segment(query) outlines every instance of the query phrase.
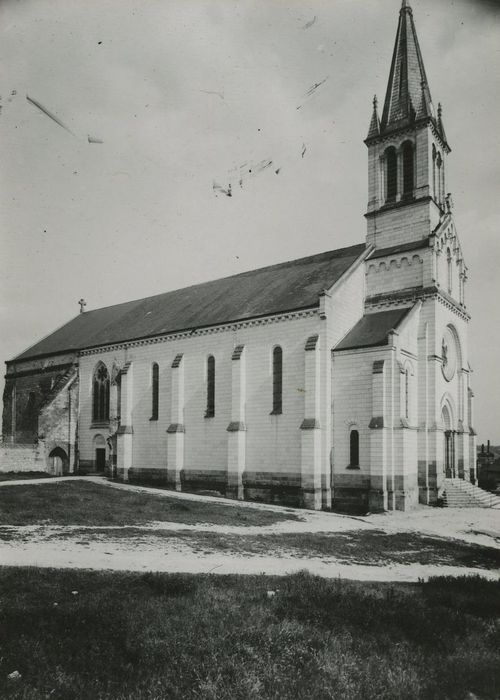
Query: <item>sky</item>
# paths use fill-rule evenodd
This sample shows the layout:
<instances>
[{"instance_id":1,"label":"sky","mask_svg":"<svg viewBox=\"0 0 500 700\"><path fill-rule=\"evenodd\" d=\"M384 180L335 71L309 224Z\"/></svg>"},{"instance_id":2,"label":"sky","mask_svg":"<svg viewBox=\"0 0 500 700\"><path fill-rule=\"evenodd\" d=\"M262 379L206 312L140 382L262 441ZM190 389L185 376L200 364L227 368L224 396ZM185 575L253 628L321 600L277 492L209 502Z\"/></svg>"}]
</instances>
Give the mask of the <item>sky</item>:
<instances>
[{"instance_id":1,"label":"sky","mask_svg":"<svg viewBox=\"0 0 500 700\"><path fill-rule=\"evenodd\" d=\"M374 93L383 104L397 25L400 0L1 0L0 11L0 361L8 360L76 315L83 296L89 310L364 241L366 231L367 149L363 142L368 129ZM500 4L492 0L411 0L415 22L434 104L442 102L445 128L452 150L447 165L447 190L453 193L455 220L469 274L465 303L471 315L469 347L479 440L500 444L500 375L496 354L500 344L499 300L500 91ZM57 124L37 104L57 118Z\"/></svg>"}]
</instances>

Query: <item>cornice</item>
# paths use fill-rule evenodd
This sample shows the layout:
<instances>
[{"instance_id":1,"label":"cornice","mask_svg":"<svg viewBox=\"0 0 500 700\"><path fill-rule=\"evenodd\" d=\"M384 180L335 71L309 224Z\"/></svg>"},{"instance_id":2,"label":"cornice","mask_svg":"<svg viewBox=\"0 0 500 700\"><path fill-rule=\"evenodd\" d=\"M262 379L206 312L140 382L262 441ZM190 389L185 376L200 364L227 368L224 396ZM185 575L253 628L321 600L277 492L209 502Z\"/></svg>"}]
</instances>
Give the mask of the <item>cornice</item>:
<instances>
[{"instance_id":1,"label":"cornice","mask_svg":"<svg viewBox=\"0 0 500 700\"><path fill-rule=\"evenodd\" d=\"M86 356L98 354L136 347L151 345L189 338L239 330L239 329L272 324L292 320L311 317L318 314L318 308L312 308L279 314L267 317L251 319L221 325L165 334L148 338L126 341L84 349L79 352L79 356Z\"/></svg>"},{"instance_id":2,"label":"cornice","mask_svg":"<svg viewBox=\"0 0 500 700\"><path fill-rule=\"evenodd\" d=\"M428 287L416 287L394 292L385 293L371 296L366 298L365 302L366 306L373 307L384 307L399 306L404 302L414 302L418 300L434 299L440 302L444 306L464 321L470 321L470 315L448 295L437 287L432 286Z\"/></svg>"}]
</instances>

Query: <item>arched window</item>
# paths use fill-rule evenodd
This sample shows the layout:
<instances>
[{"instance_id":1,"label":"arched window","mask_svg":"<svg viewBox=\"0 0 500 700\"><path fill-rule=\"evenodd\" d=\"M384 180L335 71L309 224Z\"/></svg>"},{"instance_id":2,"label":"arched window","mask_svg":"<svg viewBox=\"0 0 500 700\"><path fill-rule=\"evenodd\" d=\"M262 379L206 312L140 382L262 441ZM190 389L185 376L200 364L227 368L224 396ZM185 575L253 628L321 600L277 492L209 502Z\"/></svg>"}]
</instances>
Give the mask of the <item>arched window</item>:
<instances>
[{"instance_id":1,"label":"arched window","mask_svg":"<svg viewBox=\"0 0 500 700\"><path fill-rule=\"evenodd\" d=\"M397 155L395 147L391 147L386 150L386 197L387 201L394 201L397 193Z\"/></svg>"},{"instance_id":2,"label":"arched window","mask_svg":"<svg viewBox=\"0 0 500 700\"><path fill-rule=\"evenodd\" d=\"M409 392L410 378L409 380L410 374L409 369L406 369L405 374L405 418L409 420Z\"/></svg>"},{"instance_id":3,"label":"arched window","mask_svg":"<svg viewBox=\"0 0 500 700\"><path fill-rule=\"evenodd\" d=\"M95 369L93 379L93 421L109 421L110 392L110 379L108 371L106 367L103 363L99 363Z\"/></svg>"},{"instance_id":4,"label":"arched window","mask_svg":"<svg viewBox=\"0 0 500 700\"><path fill-rule=\"evenodd\" d=\"M432 144L432 149L433 171L433 195L435 199L437 198L436 185L436 163L437 153L436 149L435 144Z\"/></svg>"},{"instance_id":5,"label":"arched window","mask_svg":"<svg viewBox=\"0 0 500 700\"><path fill-rule=\"evenodd\" d=\"M283 370L282 349L279 345L273 348L273 359L272 357L273 364L272 368L273 386L273 405L272 414L282 414L282 374Z\"/></svg>"},{"instance_id":6,"label":"arched window","mask_svg":"<svg viewBox=\"0 0 500 700\"><path fill-rule=\"evenodd\" d=\"M406 141L403 145L402 153L403 155L403 194L407 197L413 195L414 183L414 152L412 142Z\"/></svg>"},{"instance_id":7,"label":"arched window","mask_svg":"<svg viewBox=\"0 0 500 700\"><path fill-rule=\"evenodd\" d=\"M351 468L355 468L359 467L359 431L353 428L350 432L350 460L349 465Z\"/></svg>"},{"instance_id":8,"label":"arched window","mask_svg":"<svg viewBox=\"0 0 500 700\"><path fill-rule=\"evenodd\" d=\"M215 358L211 354L207 359L207 373L206 377L207 395L206 410L205 417L213 417L215 414Z\"/></svg>"},{"instance_id":9,"label":"arched window","mask_svg":"<svg viewBox=\"0 0 500 700\"><path fill-rule=\"evenodd\" d=\"M437 196L437 200L440 205L442 205L443 197L444 186L442 175L442 168L443 162L440 154L438 151L436 160L437 172L437 189L438 187Z\"/></svg>"},{"instance_id":10,"label":"arched window","mask_svg":"<svg viewBox=\"0 0 500 700\"><path fill-rule=\"evenodd\" d=\"M452 258L450 248L447 248L447 283L448 291L451 295L452 291Z\"/></svg>"},{"instance_id":11,"label":"arched window","mask_svg":"<svg viewBox=\"0 0 500 700\"><path fill-rule=\"evenodd\" d=\"M152 407L151 420L158 420L159 406L159 367L157 363L153 363L151 373L151 377L152 385L151 383L152 397Z\"/></svg>"}]
</instances>

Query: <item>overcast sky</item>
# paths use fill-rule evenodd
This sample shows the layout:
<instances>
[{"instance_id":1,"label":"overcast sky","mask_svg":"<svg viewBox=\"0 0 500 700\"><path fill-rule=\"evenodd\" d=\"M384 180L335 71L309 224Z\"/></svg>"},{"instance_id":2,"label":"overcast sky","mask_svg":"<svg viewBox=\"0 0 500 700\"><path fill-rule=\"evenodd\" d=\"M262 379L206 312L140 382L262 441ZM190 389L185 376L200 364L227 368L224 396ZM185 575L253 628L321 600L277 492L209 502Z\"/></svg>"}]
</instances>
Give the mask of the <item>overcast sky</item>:
<instances>
[{"instance_id":1,"label":"overcast sky","mask_svg":"<svg viewBox=\"0 0 500 700\"><path fill-rule=\"evenodd\" d=\"M367 151L363 142L369 125L373 93L383 102L397 25L400 0L49 0L4 0L0 4L1 111L0 116L1 317L0 360L8 360L77 314L79 297L85 297L88 310L364 241L367 194ZM500 6L492 0L412 0L414 16L434 104L442 102L445 127L452 152L449 157L447 189L453 193L455 219L469 273L467 304L472 316L469 342L479 439L500 443L499 300L500 94ZM26 95L57 117L63 128L26 99ZM231 183L233 197L223 194ZM246 173L240 186L240 165Z\"/></svg>"}]
</instances>

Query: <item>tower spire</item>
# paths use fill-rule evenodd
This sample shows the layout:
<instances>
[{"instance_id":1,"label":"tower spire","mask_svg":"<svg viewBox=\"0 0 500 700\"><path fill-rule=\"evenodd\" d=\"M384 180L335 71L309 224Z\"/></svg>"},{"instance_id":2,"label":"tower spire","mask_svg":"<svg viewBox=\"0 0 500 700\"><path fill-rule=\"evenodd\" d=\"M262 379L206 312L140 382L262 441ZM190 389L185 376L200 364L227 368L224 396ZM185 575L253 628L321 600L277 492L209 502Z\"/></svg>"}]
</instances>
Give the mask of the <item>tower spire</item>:
<instances>
[{"instance_id":1,"label":"tower spire","mask_svg":"<svg viewBox=\"0 0 500 700\"><path fill-rule=\"evenodd\" d=\"M431 98L424 66L413 19L413 12L407 0L402 0L399 16L398 26L381 123L381 133L409 125L417 118L428 118L434 117Z\"/></svg>"}]
</instances>

